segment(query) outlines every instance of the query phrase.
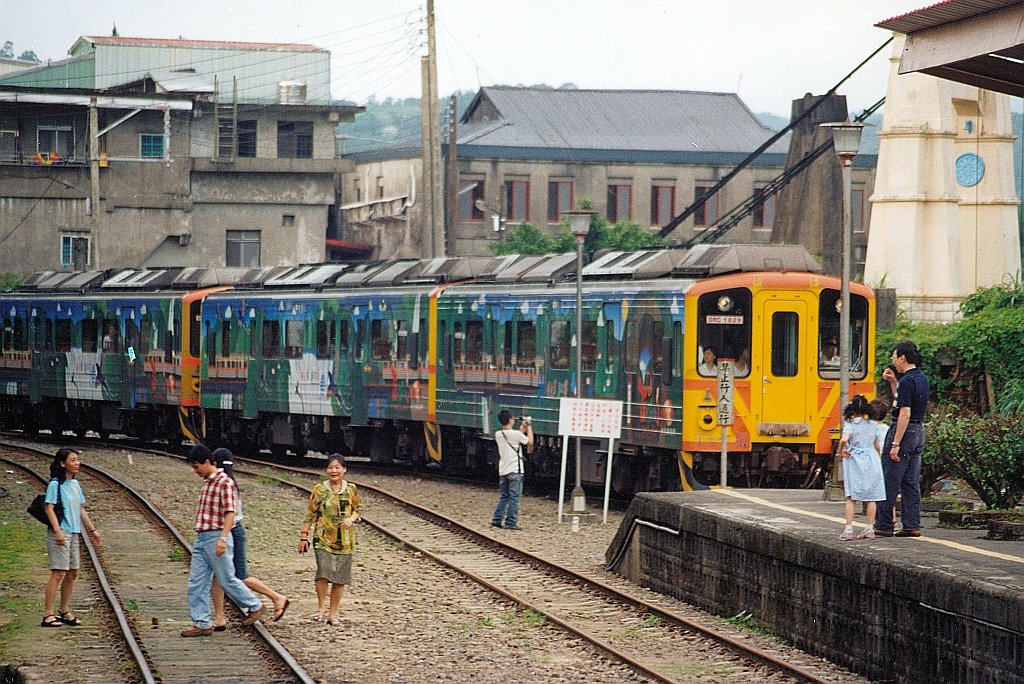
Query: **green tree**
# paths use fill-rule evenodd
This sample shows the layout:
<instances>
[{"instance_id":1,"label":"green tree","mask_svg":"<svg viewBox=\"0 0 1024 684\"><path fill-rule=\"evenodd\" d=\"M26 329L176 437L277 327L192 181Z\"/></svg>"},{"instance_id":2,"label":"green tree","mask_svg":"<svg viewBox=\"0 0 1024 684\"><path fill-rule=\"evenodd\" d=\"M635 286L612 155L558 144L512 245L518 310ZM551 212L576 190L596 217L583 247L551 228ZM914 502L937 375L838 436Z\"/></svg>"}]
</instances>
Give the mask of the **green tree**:
<instances>
[{"instance_id":1,"label":"green tree","mask_svg":"<svg viewBox=\"0 0 1024 684\"><path fill-rule=\"evenodd\" d=\"M22 280L20 276L7 272L0 272L0 292L4 292L13 290L20 286Z\"/></svg>"},{"instance_id":2,"label":"green tree","mask_svg":"<svg viewBox=\"0 0 1024 684\"><path fill-rule=\"evenodd\" d=\"M491 243L490 248L493 253L498 255L513 254L529 254L534 255L545 254L554 252L554 241L550 237L528 222L524 222L516 227L508 230L505 242Z\"/></svg>"}]
</instances>

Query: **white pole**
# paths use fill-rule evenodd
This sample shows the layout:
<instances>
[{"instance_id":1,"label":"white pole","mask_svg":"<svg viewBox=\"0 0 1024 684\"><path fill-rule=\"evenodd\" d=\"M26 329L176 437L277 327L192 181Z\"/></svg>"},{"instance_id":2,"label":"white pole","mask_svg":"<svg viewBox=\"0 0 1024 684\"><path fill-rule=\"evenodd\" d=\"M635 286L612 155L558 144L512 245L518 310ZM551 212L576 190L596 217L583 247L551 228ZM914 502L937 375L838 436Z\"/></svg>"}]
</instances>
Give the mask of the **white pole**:
<instances>
[{"instance_id":1,"label":"white pole","mask_svg":"<svg viewBox=\"0 0 1024 684\"><path fill-rule=\"evenodd\" d=\"M724 425L722 426L721 449L720 478L720 488L726 488L727 484L727 466L728 444L727 431L728 433L728 427Z\"/></svg>"},{"instance_id":2,"label":"white pole","mask_svg":"<svg viewBox=\"0 0 1024 684\"><path fill-rule=\"evenodd\" d=\"M614 450L614 438L609 437L608 456L606 471L606 477L604 497L603 514L602 524L606 524L607 520L610 496L610 485L612 473L612 466Z\"/></svg>"},{"instance_id":3,"label":"white pole","mask_svg":"<svg viewBox=\"0 0 1024 684\"><path fill-rule=\"evenodd\" d=\"M561 464L558 507L558 523L561 523L563 518L563 510L565 494L565 487L567 466L568 450L568 444L569 440L568 435L564 435L562 440L563 444Z\"/></svg>"}]
</instances>

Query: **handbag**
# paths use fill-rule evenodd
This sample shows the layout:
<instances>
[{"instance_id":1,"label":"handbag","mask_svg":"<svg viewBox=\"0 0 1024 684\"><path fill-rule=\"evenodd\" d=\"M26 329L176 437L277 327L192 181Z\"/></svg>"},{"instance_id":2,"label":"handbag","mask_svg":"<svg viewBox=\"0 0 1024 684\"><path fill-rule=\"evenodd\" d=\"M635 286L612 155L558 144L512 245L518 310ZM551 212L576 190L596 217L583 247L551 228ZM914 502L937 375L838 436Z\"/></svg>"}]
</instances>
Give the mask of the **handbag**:
<instances>
[{"instance_id":1,"label":"handbag","mask_svg":"<svg viewBox=\"0 0 1024 684\"><path fill-rule=\"evenodd\" d=\"M31 502L27 509L27 511L30 515L43 524L49 527L50 522L46 514L46 508L45 493L36 496ZM53 508L58 521L63 521L63 506L60 500L60 484L58 480L57 495L57 501Z\"/></svg>"}]
</instances>

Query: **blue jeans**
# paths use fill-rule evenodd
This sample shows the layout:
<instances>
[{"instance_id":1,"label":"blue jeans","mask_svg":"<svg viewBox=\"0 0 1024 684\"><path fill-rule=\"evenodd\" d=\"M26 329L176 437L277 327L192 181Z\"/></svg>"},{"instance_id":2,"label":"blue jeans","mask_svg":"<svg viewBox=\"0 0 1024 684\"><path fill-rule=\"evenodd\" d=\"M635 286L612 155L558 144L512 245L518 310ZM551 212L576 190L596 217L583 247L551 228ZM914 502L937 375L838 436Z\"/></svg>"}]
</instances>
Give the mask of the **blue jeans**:
<instances>
[{"instance_id":1,"label":"blue jeans","mask_svg":"<svg viewBox=\"0 0 1024 684\"><path fill-rule=\"evenodd\" d=\"M520 500L523 488L524 476L521 472L499 477L499 500L492 518L492 524L499 527L511 528L517 526Z\"/></svg>"},{"instance_id":2,"label":"blue jeans","mask_svg":"<svg viewBox=\"0 0 1024 684\"><path fill-rule=\"evenodd\" d=\"M918 423L910 423L901 440L899 452L900 461L893 461L889 455L894 437L895 424L891 425L886 437L881 458L885 480L886 499L883 503L878 501L875 530L893 531L893 510L897 496L901 496L901 516L902 528L906 530L921 530L921 501L920 484L921 460L924 444L924 427Z\"/></svg>"},{"instance_id":3,"label":"blue jeans","mask_svg":"<svg viewBox=\"0 0 1024 684\"><path fill-rule=\"evenodd\" d=\"M190 616L195 626L205 629L212 627L210 587L214 576L225 593L249 614L263 606L261 600L235 576L233 557L233 539L229 534L226 552L220 556L216 556L216 546L221 531L212 530L198 533L193 548L188 585L188 599Z\"/></svg>"}]
</instances>

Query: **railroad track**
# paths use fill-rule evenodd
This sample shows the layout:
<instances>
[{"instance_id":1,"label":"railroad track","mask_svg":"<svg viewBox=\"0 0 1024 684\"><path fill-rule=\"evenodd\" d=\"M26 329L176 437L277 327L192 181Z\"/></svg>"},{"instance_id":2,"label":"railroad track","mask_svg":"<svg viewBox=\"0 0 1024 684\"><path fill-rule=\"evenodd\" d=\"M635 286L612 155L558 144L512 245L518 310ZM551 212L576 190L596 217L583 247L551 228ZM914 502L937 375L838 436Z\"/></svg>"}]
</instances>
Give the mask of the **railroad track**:
<instances>
[{"instance_id":1,"label":"railroad track","mask_svg":"<svg viewBox=\"0 0 1024 684\"><path fill-rule=\"evenodd\" d=\"M687 668L707 668L707 654L703 647L695 647L696 640L708 640L732 656L719 657L715 666L753 682L771 672L774 681L793 681L825 684L830 681L809 670L696 623L681 614L656 605L464 525L443 514L362 481L356 481L367 507L374 514L362 516L365 524L516 603L522 609L529 609L589 644L609 657L628 665L640 675L661 682L684 682ZM236 457L235 472L247 472L265 477L268 469L322 478L321 472ZM309 488L278 477L278 482L310 492ZM264 467L260 472L236 464ZM694 654L690 663L687 654Z\"/></svg>"},{"instance_id":2,"label":"railroad track","mask_svg":"<svg viewBox=\"0 0 1024 684\"><path fill-rule=\"evenodd\" d=\"M191 548L184 536L146 499L109 473L84 463L80 472L92 520L103 530L104 543L98 550L84 534L83 541L106 606L124 648L94 649L89 658L128 661L137 673L136 681L170 683L219 680L237 682L308 682L314 681L264 626L258 622L250 628L240 628L237 610L229 629L210 638L182 639L177 633L190 625L185 592ZM46 479L36 471L45 471L52 455L21 445L2 443L5 453L0 459L44 483ZM90 668L108 673L109 663L83 663L75 680L90 681ZM163 623L138 624L134 613L167 615ZM98 681L109 681L108 674L100 674Z\"/></svg>"}]
</instances>

